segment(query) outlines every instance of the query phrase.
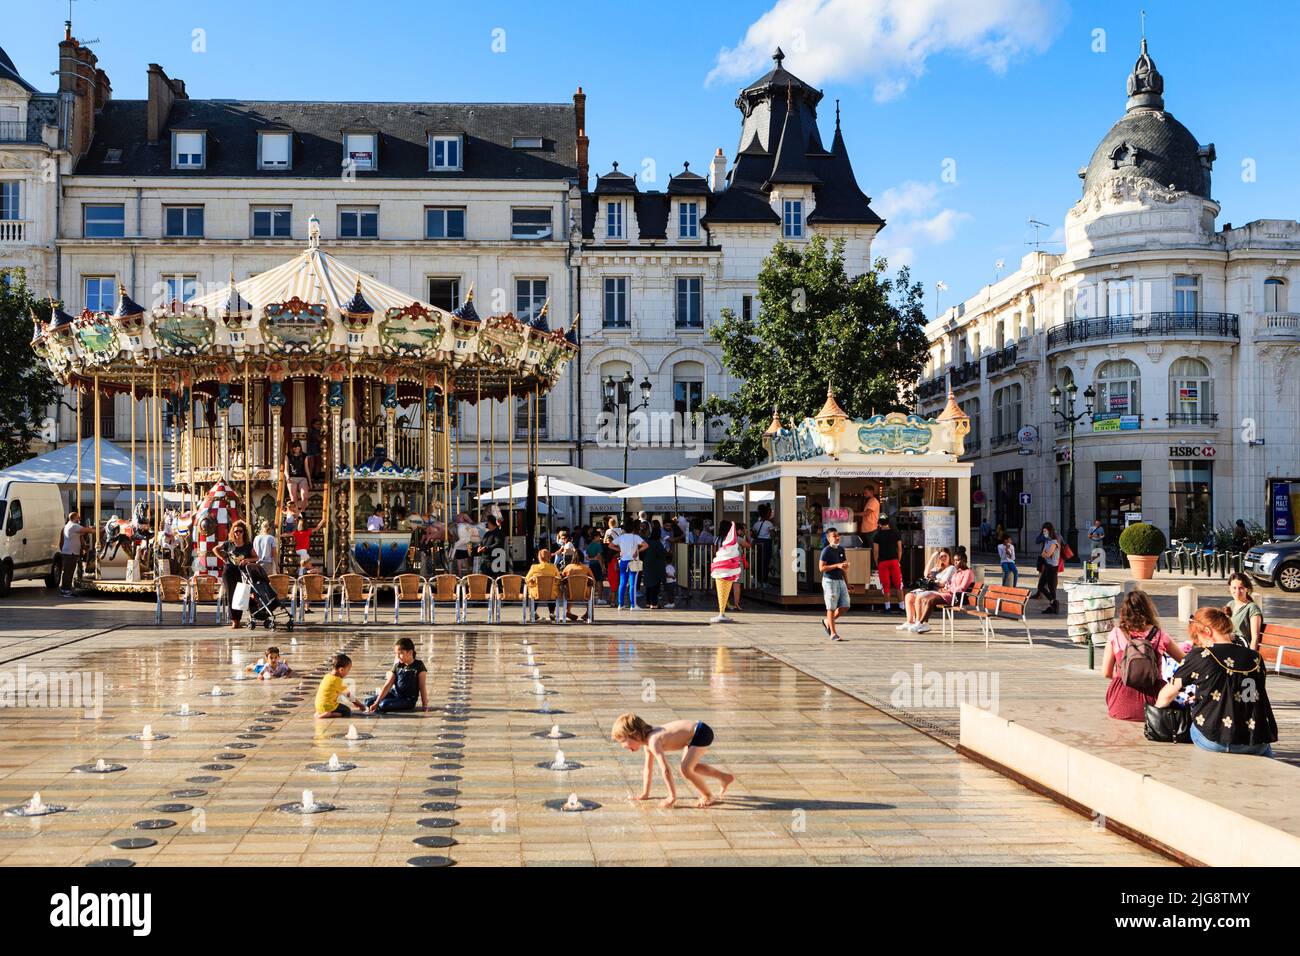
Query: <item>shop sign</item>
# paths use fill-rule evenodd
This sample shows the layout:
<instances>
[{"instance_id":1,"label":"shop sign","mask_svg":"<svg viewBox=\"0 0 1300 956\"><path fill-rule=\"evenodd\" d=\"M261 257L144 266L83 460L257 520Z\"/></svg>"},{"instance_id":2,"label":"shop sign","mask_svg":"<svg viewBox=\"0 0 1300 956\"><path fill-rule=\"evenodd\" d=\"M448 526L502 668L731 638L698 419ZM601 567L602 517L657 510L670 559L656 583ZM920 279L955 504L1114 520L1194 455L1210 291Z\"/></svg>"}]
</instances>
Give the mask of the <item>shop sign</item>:
<instances>
[{"instance_id":1,"label":"shop sign","mask_svg":"<svg viewBox=\"0 0 1300 956\"><path fill-rule=\"evenodd\" d=\"M1057 464L1062 464L1070 462L1070 451L1068 447L1066 448L1058 449L1055 453L1055 460Z\"/></svg>"},{"instance_id":2,"label":"shop sign","mask_svg":"<svg viewBox=\"0 0 1300 956\"><path fill-rule=\"evenodd\" d=\"M1177 445L1169 447L1169 458L1174 459L1201 458L1214 458L1217 453L1213 446L1198 446Z\"/></svg>"},{"instance_id":3,"label":"shop sign","mask_svg":"<svg viewBox=\"0 0 1300 956\"><path fill-rule=\"evenodd\" d=\"M1026 446L1035 444L1038 440L1039 436L1037 428L1032 425L1026 425L1018 431L1018 438L1019 444Z\"/></svg>"},{"instance_id":4,"label":"shop sign","mask_svg":"<svg viewBox=\"0 0 1300 956\"><path fill-rule=\"evenodd\" d=\"M1092 429L1093 433L1104 432L1112 432L1136 430L1140 430L1140 417L1135 415L1122 415L1118 416L1093 420Z\"/></svg>"},{"instance_id":5,"label":"shop sign","mask_svg":"<svg viewBox=\"0 0 1300 956\"><path fill-rule=\"evenodd\" d=\"M832 508L830 507L822 507L821 514L823 523L830 523L839 524L846 523L851 520L852 513L849 508L841 507Z\"/></svg>"},{"instance_id":6,"label":"shop sign","mask_svg":"<svg viewBox=\"0 0 1300 956\"><path fill-rule=\"evenodd\" d=\"M1273 536L1290 536L1296 533L1295 511L1292 506L1291 488L1300 486L1287 483L1278 483L1273 485L1271 515L1271 528Z\"/></svg>"}]
</instances>

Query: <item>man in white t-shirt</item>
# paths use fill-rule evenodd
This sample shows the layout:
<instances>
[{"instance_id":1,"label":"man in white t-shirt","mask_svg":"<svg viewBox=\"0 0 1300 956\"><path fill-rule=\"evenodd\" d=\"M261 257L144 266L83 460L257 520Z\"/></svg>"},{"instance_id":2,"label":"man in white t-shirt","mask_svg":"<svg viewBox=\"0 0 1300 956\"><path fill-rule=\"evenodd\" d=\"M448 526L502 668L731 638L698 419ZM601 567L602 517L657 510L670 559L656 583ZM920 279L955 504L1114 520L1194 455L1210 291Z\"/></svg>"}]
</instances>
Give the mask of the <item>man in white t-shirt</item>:
<instances>
[{"instance_id":1,"label":"man in white t-shirt","mask_svg":"<svg viewBox=\"0 0 1300 956\"><path fill-rule=\"evenodd\" d=\"M612 543L620 551L619 564L619 586L617 600L617 605L621 610L624 606L623 599L625 590L628 595L626 606L630 609L636 608L636 573L630 570L630 566L648 546L640 536L629 531L625 531L617 536Z\"/></svg>"},{"instance_id":2,"label":"man in white t-shirt","mask_svg":"<svg viewBox=\"0 0 1300 956\"><path fill-rule=\"evenodd\" d=\"M72 587L75 569L82 550L82 534L94 534L94 528L81 525L79 512L70 512L67 521L61 532L59 554L60 579L60 592L62 596L68 597L73 595Z\"/></svg>"}]
</instances>

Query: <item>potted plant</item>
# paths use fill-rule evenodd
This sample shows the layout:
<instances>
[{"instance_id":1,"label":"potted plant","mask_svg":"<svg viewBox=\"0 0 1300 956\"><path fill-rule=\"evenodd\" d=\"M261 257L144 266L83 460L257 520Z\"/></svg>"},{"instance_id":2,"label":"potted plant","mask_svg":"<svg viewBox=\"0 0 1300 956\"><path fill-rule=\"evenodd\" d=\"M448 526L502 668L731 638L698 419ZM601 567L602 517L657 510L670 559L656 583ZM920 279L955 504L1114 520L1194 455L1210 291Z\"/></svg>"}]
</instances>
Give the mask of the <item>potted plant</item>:
<instances>
[{"instance_id":1,"label":"potted plant","mask_svg":"<svg viewBox=\"0 0 1300 956\"><path fill-rule=\"evenodd\" d=\"M1119 538L1119 548L1127 556L1130 568L1134 571L1135 577L1140 580L1148 580L1152 579L1158 558L1165 548L1166 540L1162 530L1148 523L1138 522L1124 529Z\"/></svg>"}]
</instances>

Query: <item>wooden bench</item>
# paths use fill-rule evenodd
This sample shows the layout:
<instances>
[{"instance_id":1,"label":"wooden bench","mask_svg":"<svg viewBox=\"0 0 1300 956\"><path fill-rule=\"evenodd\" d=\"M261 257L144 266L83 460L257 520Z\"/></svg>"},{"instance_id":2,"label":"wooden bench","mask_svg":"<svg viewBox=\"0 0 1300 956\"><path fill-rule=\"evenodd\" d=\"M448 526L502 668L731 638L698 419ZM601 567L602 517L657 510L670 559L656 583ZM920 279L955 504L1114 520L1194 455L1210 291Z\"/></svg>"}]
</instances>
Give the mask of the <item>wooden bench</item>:
<instances>
[{"instance_id":1,"label":"wooden bench","mask_svg":"<svg viewBox=\"0 0 1300 956\"><path fill-rule=\"evenodd\" d=\"M994 585L989 585L980 590L962 593L957 604L940 606L943 613L942 623L944 636L955 642L955 624L957 613L966 614L979 620L987 648L994 633L993 620L998 619L1023 623L1029 644L1033 645L1032 637L1026 616L1032 589Z\"/></svg>"},{"instance_id":2,"label":"wooden bench","mask_svg":"<svg viewBox=\"0 0 1300 956\"><path fill-rule=\"evenodd\" d=\"M1260 638L1259 651L1267 667L1276 673L1294 677L1300 676L1300 628L1268 623L1262 629Z\"/></svg>"}]
</instances>

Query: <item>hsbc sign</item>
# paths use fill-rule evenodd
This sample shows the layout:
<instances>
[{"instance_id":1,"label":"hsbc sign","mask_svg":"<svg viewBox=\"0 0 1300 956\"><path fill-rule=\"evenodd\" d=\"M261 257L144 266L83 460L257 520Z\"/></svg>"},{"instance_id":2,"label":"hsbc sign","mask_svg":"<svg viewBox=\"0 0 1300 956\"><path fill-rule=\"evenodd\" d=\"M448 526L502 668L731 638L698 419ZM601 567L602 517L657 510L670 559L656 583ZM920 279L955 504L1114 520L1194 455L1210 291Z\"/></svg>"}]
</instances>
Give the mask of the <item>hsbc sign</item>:
<instances>
[{"instance_id":1,"label":"hsbc sign","mask_svg":"<svg viewBox=\"0 0 1300 956\"><path fill-rule=\"evenodd\" d=\"M1174 459L1199 458L1214 458L1217 453L1213 446L1200 446L1177 445L1169 447L1169 458Z\"/></svg>"}]
</instances>

